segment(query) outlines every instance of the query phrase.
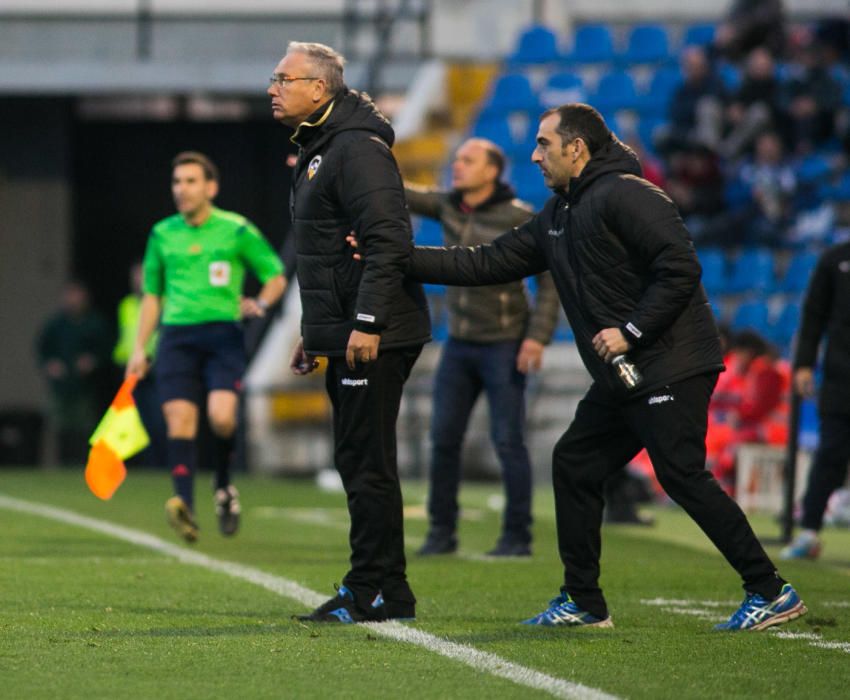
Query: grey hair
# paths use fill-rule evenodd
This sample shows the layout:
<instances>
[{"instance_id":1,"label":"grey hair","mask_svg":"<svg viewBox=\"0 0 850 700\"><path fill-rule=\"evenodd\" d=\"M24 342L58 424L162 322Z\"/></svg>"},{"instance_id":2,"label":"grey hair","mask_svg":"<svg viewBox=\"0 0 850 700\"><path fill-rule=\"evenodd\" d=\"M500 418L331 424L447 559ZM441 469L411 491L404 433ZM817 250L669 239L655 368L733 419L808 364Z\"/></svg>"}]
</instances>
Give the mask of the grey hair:
<instances>
[{"instance_id":1,"label":"grey hair","mask_svg":"<svg viewBox=\"0 0 850 700\"><path fill-rule=\"evenodd\" d=\"M330 47L319 43L290 41L287 48L287 54L294 53L305 54L315 70L315 76L324 80L329 93L334 94L344 86L343 71L345 60L342 55Z\"/></svg>"}]
</instances>

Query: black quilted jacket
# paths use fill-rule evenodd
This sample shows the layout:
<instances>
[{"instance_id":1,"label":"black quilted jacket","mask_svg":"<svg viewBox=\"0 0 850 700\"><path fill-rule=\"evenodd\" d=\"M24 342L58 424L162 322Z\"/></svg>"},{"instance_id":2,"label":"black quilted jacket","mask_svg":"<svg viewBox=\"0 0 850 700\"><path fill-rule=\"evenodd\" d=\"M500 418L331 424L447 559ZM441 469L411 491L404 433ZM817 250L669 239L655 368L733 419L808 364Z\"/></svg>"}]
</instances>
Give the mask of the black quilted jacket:
<instances>
[{"instance_id":1,"label":"black quilted jacket","mask_svg":"<svg viewBox=\"0 0 850 700\"><path fill-rule=\"evenodd\" d=\"M367 96L345 89L300 125L291 139L301 147L294 174L290 205L296 249L296 268L302 303L302 333L305 351L314 355L343 356L352 329L381 334L381 349L418 345L430 340L430 322L426 299L420 284L404 276L413 243L411 226L398 167L390 150L394 139L393 129ZM354 260L345 238L352 230L370 253L363 263Z\"/></svg>"},{"instance_id":2,"label":"black quilted jacket","mask_svg":"<svg viewBox=\"0 0 850 700\"><path fill-rule=\"evenodd\" d=\"M590 159L579 178L572 179L568 192L557 192L537 215L527 223L497 238L493 243L472 248L415 248L408 273L420 281L466 285L501 283L549 270L576 338L577 346L585 365L596 382L624 397L629 395L591 345L593 336L603 328L620 327L633 346L629 354L645 377L635 397L691 376L724 369L716 324L700 280L701 270L692 242L674 204L664 192L642 178L639 162L632 151L613 138Z\"/></svg>"}]
</instances>

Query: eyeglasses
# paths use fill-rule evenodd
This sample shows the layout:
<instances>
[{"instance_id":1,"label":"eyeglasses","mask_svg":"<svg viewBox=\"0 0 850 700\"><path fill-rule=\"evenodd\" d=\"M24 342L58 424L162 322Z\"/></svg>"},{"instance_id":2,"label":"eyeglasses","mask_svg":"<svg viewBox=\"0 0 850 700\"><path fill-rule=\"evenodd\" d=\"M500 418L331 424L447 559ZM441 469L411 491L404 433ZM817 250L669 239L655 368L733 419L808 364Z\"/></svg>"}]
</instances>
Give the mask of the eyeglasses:
<instances>
[{"instance_id":1,"label":"eyeglasses","mask_svg":"<svg viewBox=\"0 0 850 700\"><path fill-rule=\"evenodd\" d=\"M316 80L321 79L316 77L292 77L280 74L273 74L269 79L269 85L277 85L278 87L282 87L293 82L301 80Z\"/></svg>"}]
</instances>

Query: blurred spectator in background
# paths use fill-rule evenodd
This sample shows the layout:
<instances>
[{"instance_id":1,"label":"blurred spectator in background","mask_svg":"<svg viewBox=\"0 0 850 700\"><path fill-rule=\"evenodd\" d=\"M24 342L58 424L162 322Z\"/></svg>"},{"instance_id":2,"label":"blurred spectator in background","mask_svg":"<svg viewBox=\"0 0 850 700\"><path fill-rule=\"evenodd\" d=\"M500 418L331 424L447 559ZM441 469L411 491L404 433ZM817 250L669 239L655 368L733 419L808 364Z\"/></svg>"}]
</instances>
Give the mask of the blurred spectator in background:
<instances>
[{"instance_id":1,"label":"blurred spectator in background","mask_svg":"<svg viewBox=\"0 0 850 700\"><path fill-rule=\"evenodd\" d=\"M153 376L149 374L139 381L134 391L134 396L140 415L150 437L150 445L138 455L131 459L131 463L143 466L163 466L167 464L166 441L166 429ZM117 316L118 340L113 350L112 357L117 377L123 377L126 365L130 360L139 326L142 298L142 280L143 270L141 262L136 262L130 268L129 281L131 291L118 303ZM146 343L145 351L149 361L153 361L159 334L155 332Z\"/></svg>"},{"instance_id":2,"label":"blurred spectator in background","mask_svg":"<svg viewBox=\"0 0 850 700\"><path fill-rule=\"evenodd\" d=\"M834 137L836 132L835 126L837 115L842 103L842 86L831 74L826 62L825 46L811 40L801 47L792 65L790 78L782 84L779 96L782 114L779 122L784 128L786 140L798 154L804 155L814 150Z\"/></svg>"},{"instance_id":3,"label":"blurred spectator in background","mask_svg":"<svg viewBox=\"0 0 850 700\"><path fill-rule=\"evenodd\" d=\"M771 346L762 336L752 330L744 330L733 336L725 360L727 368L723 381L719 383L709 405L709 428L706 440L708 465L714 475L728 493L734 494L736 453L739 446L745 443L757 443L783 445L787 443L788 398L790 383L790 371L786 363L780 360Z\"/></svg>"},{"instance_id":4,"label":"blurred spectator in background","mask_svg":"<svg viewBox=\"0 0 850 700\"><path fill-rule=\"evenodd\" d=\"M88 451L88 440L105 406L98 406L101 375L107 366L111 339L108 328L102 317L90 308L89 291L80 281L72 280L65 285L62 295L60 310L44 324L37 341L37 351L39 364L48 382L50 398L50 417L56 432L59 463L66 465L80 465L85 462Z\"/></svg>"},{"instance_id":5,"label":"blurred spectator in background","mask_svg":"<svg viewBox=\"0 0 850 700\"><path fill-rule=\"evenodd\" d=\"M711 148L716 148L720 139L723 123L723 105L726 91L723 82L716 74L704 48L697 46L692 46L683 50L681 61L683 81L675 90L669 105L668 117L670 125L669 131L659 139L658 148L664 153L684 149L687 145L695 142Z\"/></svg>"},{"instance_id":6,"label":"blurred spectator in background","mask_svg":"<svg viewBox=\"0 0 850 700\"><path fill-rule=\"evenodd\" d=\"M725 58L735 61L741 58L754 48L763 47L777 57L783 53L785 38L785 22L782 0L732 0L729 9L717 29L714 41L714 50Z\"/></svg>"},{"instance_id":7,"label":"blurred spectator in background","mask_svg":"<svg viewBox=\"0 0 850 700\"><path fill-rule=\"evenodd\" d=\"M776 247L783 243L786 232L794 219L794 198L797 186L797 179L793 168L783 154L784 146L777 132L765 131L756 137L754 157L744 161L737 171L737 177L731 184L735 201L727 201L726 210L712 220L710 225L700 232L699 243L719 246L750 245Z\"/></svg>"},{"instance_id":8,"label":"blurred spectator in background","mask_svg":"<svg viewBox=\"0 0 850 700\"><path fill-rule=\"evenodd\" d=\"M457 547L458 492L461 473L461 448L469 417L482 390L486 393L489 407L490 433L502 470L506 499L501 536L490 556L530 556L532 485L531 466L525 442L525 376L541 368L544 346L550 342L558 317L558 299L550 273L538 274L536 302L532 307L523 281L480 287L450 287L446 293L450 329L434 379L434 403L431 428L432 450L429 499L429 531L419 555L453 553ZM437 191L406 185L405 192L410 212L441 221L445 246L488 244L503 232L526 222L533 214L529 207L515 198L514 190L500 179L506 162L503 152L493 142L478 138L465 141L456 153L452 169L452 191Z\"/></svg>"},{"instance_id":9,"label":"blurred spectator in background","mask_svg":"<svg viewBox=\"0 0 850 700\"><path fill-rule=\"evenodd\" d=\"M769 51L764 48L756 48L748 55L744 77L740 86L731 96L726 109L726 119L727 133L720 144L719 151L724 158L732 160L738 157L750 147L756 135L762 130L775 122L777 114L779 85L775 73L775 62Z\"/></svg>"},{"instance_id":10,"label":"blurred spectator in background","mask_svg":"<svg viewBox=\"0 0 850 700\"><path fill-rule=\"evenodd\" d=\"M695 241L702 242L703 232L712 220L724 208L724 181L717 155L707 147L694 142L684 149L672 154L669 161L666 191L676 204Z\"/></svg>"},{"instance_id":11,"label":"blurred spectator in background","mask_svg":"<svg viewBox=\"0 0 850 700\"><path fill-rule=\"evenodd\" d=\"M823 376L819 396L820 437L802 503L802 530L792 543L782 551L781 556L786 559L815 558L820 554L821 545L818 535L829 498L846 480L850 458L850 302L850 242L827 249L819 260L807 290L794 361L794 388L803 398L815 395L814 371L821 341L827 337L823 361Z\"/></svg>"}]
</instances>

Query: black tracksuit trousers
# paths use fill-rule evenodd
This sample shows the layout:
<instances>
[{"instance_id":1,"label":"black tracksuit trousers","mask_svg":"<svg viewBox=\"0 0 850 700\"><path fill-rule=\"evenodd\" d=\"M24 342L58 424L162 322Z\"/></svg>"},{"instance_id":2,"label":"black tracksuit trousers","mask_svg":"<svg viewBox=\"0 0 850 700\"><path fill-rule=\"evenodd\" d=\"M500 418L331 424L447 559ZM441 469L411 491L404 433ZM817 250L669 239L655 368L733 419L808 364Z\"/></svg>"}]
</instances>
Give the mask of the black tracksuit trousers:
<instances>
[{"instance_id":1,"label":"black tracksuit trousers","mask_svg":"<svg viewBox=\"0 0 850 700\"><path fill-rule=\"evenodd\" d=\"M745 590L758 593L770 599L778 595L783 583L740 508L720 487L705 466L708 403L718 376L714 373L689 378L626 402L613 396L597 384L593 385L579 404L573 422L557 443L553 455L553 475L559 548L565 570L563 591L569 594L580 608L600 618L607 618L608 610L599 584L604 481L609 475L623 468L645 445L660 483L670 497L688 513L742 577Z\"/></svg>"},{"instance_id":2,"label":"black tracksuit trousers","mask_svg":"<svg viewBox=\"0 0 850 700\"><path fill-rule=\"evenodd\" d=\"M803 528L818 531L822 528L824 516L830 496L843 485L846 480L850 458L850 414L828 413L820 416L820 442L809 473L807 486L803 501L803 514L801 524Z\"/></svg>"},{"instance_id":3,"label":"black tracksuit trousers","mask_svg":"<svg viewBox=\"0 0 850 700\"><path fill-rule=\"evenodd\" d=\"M325 384L333 407L333 423L335 463L345 489L350 517L351 567L342 582L354 594L357 605L367 608L380 590L387 601L415 603L415 598L407 582L403 527L402 498L397 467L396 426L403 386L421 350L419 345L413 347L380 351L377 360L367 363L358 363L354 370L348 369L344 357L330 357Z\"/></svg>"}]
</instances>

